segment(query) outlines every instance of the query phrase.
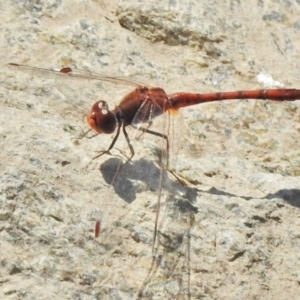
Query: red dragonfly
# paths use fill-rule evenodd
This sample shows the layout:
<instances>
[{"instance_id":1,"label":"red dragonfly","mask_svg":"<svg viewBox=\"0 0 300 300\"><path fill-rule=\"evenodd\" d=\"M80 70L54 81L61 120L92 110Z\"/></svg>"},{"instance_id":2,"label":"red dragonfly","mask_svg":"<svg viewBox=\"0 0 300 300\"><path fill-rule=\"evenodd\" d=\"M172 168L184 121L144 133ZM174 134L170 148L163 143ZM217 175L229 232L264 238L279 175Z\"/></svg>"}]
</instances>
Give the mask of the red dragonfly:
<instances>
[{"instance_id":1,"label":"red dragonfly","mask_svg":"<svg viewBox=\"0 0 300 300\"><path fill-rule=\"evenodd\" d=\"M169 146L169 139L167 134L149 130L153 119L165 113L176 113L179 108L198 104L216 101L240 99L255 99L279 101L292 101L300 99L300 89L287 89L283 88L277 89L265 89L236 91L205 93L200 94L196 93L180 92L167 95L163 88L155 87L147 87L123 78L108 77L100 74L74 71L70 68L64 68L59 71L55 71L22 65L11 63L7 67L30 73L37 74L44 76L63 76L71 78L85 78L102 81L119 82L123 84L136 84L136 88L125 96L115 108L111 110L105 100L96 101L87 117L87 121L90 127L98 134L111 134L116 131L114 138L107 150L101 151L99 155L95 156L93 159L97 158L109 152L114 146L122 130L131 153L128 162L134 155L134 151L127 133L126 128L129 124L143 133L144 132L160 137L165 140L168 160ZM156 214L153 243L153 248L156 240L159 212L160 200L159 196ZM95 236L99 235L102 225L100 221L96 221ZM146 124L146 127L141 127L141 124Z\"/></svg>"}]
</instances>

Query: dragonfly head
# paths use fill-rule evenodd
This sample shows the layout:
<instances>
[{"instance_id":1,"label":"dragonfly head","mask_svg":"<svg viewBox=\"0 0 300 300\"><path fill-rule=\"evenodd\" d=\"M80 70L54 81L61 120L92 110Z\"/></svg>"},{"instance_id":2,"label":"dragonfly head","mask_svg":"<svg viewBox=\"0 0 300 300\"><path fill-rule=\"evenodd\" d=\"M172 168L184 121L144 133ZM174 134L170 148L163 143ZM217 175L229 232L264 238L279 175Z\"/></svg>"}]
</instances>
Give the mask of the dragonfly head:
<instances>
[{"instance_id":1,"label":"dragonfly head","mask_svg":"<svg viewBox=\"0 0 300 300\"><path fill-rule=\"evenodd\" d=\"M105 101L101 100L96 102L93 106L91 111L87 116L87 121L90 127L98 133L102 133L109 134L113 132L115 130L117 122L115 115L112 111L109 110L108 105Z\"/></svg>"}]
</instances>

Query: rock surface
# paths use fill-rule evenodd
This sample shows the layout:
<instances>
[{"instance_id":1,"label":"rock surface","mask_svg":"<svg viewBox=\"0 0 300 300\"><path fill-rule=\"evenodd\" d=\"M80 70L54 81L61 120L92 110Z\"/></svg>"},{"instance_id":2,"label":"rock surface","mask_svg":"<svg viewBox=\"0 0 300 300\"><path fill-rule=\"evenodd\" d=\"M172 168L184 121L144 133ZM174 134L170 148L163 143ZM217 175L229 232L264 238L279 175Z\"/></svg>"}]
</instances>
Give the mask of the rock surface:
<instances>
[{"instance_id":1,"label":"rock surface","mask_svg":"<svg viewBox=\"0 0 300 300\"><path fill-rule=\"evenodd\" d=\"M10 62L51 69L68 66L114 76L124 76L151 85L161 86L169 93L180 91L202 92L251 89L280 86L299 88L300 46L300 6L297 2L264 0L254 3L207 1L203 4L199 1L151 1L147 4L135 0L127 1L7 1L0 3L1 29L0 43L1 79L0 91L1 167L0 219L1 299L298 299L300 290L300 149L300 102L276 103L269 101L231 101L193 106L182 109L172 135L177 142L173 155L173 172L164 173L159 230L156 247L152 254L153 229L159 189L160 170L157 161L161 141L145 134L133 144L136 154L132 162L123 167L109 189L110 183L121 160L128 155L124 139L118 142L111 156L104 156L87 165L96 152L109 146L113 136L103 135L90 139L75 139L88 128L84 119L85 109L98 99L108 99L112 108L133 86L82 81L72 82L9 69L4 65ZM103 234L94 240L94 224L101 214L105 220ZM154 131L163 122L168 119L158 118L153 125ZM79 99L83 104L83 111L72 104Z\"/></svg>"}]
</instances>

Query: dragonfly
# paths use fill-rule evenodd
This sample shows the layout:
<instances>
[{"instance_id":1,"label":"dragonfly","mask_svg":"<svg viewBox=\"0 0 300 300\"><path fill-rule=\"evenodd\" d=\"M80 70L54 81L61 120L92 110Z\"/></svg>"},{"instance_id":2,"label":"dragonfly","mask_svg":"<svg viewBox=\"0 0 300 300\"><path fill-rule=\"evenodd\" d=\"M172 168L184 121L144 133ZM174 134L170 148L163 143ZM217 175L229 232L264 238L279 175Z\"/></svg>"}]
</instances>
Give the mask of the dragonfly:
<instances>
[{"instance_id":1,"label":"dragonfly","mask_svg":"<svg viewBox=\"0 0 300 300\"><path fill-rule=\"evenodd\" d=\"M300 100L300 90L293 88L262 89L203 93L179 92L167 94L163 88L149 86L124 78L95 73L79 70L73 70L68 67L63 68L59 71L56 71L12 63L6 65L12 69L18 70L32 74L49 77L76 79L80 80L85 79L100 81L115 82L127 85L135 85L135 88L124 97L114 109L110 109L106 100L100 100L94 103L86 118L90 129L85 134L92 130L97 134L111 134L115 132L115 136L107 149L103 150L96 156L92 160L109 153L114 147L122 131L130 151L130 156L127 161L128 163L134 156L135 152L127 131L127 127L131 126L142 134L147 133L159 137L165 142L166 148L166 161L165 168L168 168L170 142L168 134L151 130L150 128L153 123L153 119L164 114L176 114L180 108L217 101L250 99L257 100L270 100L279 102ZM157 205L153 237L152 249L154 249L155 243L157 236L162 184L160 184ZM95 238L101 234L102 226L101 219L95 223ZM82 106L79 102L74 104L78 107Z\"/></svg>"}]
</instances>

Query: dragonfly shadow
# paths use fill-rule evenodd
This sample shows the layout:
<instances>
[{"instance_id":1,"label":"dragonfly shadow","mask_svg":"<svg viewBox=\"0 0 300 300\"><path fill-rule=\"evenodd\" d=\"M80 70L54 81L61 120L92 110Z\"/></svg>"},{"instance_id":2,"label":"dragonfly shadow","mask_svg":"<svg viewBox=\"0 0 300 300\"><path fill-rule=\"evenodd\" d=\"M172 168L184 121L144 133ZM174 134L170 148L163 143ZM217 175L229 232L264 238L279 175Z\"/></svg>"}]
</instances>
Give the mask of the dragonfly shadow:
<instances>
[{"instance_id":1,"label":"dragonfly shadow","mask_svg":"<svg viewBox=\"0 0 300 300\"><path fill-rule=\"evenodd\" d=\"M281 198L288 203L293 206L300 208L300 189L282 189L273 194L269 194L265 196L266 199L270 199L271 200L275 198Z\"/></svg>"},{"instance_id":2,"label":"dragonfly shadow","mask_svg":"<svg viewBox=\"0 0 300 300\"><path fill-rule=\"evenodd\" d=\"M265 199L272 200L278 198L280 198L291 205L295 207L296 207L300 208L300 189L281 189L274 193L270 193L262 197L257 198L260 199ZM208 190L204 191L201 190L197 190L211 195L216 195L232 197L238 197L242 198L247 201L253 199L253 197L249 196L243 196L226 192L217 189L213 187Z\"/></svg>"},{"instance_id":3,"label":"dragonfly shadow","mask_svg":"<svg viewBox=\"0 0 300 300\"><path fill-rule=\"evenodd\" d=\"M137 195L141 190L137 182L141 183L148 190L154 192L159 190L160 186L160 181L162 178L162 189L168 193L170 198L175 192L183 195L183 198L188 199L188 201L181 200L177 200L177 204L180 210L183 212L190 209L195 210L197 209L191 204L195 202L197 194L197 189L185 187L178 183L173 181L168 177L168 173L164 170L161 178L161 169L152 162L145 159L142 159L128 163L123 164L121 159L115 158L111 158L103 163L100 167L100 171L106 183L111 184L117 195L122 199L128 203L132 203L136 199Z\"/></svg>"},{"instance_id":4,"label":"dragonfly shadow","mask_svg":"<svg viewBox=\"0 0 300 300\"><path fill-rule=\"evenodd\" d=\"M111 184L115 192L121 198L128 203L132 203L137 197L139 192L139 185L143 186L143 190L147 189L153 192L159 192L160 186L160 180L162 180L162 192L165 197L165 206L161 213L157 235L158 242L153 255L152 265L138 292L137 298L142 299L151 299L161 292L161 287L166 298L179 299L186 298L190 299L190 232L193 225L197 208L193 206L197 196L197 189L182 186L181 184L170 179L166 171L161 172L160 168L152 162L145 159L141 159L125 164L119 158L110 158L99 167L103 177L108 184ZM170 286L178 287L175 294Z\"/></svg>"}]
</instances>

